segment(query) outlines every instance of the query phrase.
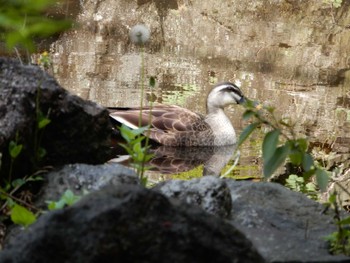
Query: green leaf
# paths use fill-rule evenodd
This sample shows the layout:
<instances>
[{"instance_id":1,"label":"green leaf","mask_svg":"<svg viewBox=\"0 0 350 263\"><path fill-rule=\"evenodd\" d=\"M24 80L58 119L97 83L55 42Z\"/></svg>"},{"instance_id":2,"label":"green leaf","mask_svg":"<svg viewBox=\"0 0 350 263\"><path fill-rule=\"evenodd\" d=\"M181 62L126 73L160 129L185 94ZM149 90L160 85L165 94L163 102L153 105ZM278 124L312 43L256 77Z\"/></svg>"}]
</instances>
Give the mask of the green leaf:
<instances>
[{"instance_id":1,"label":"green leaf","mask_svg":"<svg viewBox=\"0 0 350 263\"><path fill-rule=\"evenodd\" d=\"M265 163L264 164L263 173L265 178L267 178L271 176L275 171L275 170L283 164L285 160L289 153L290 149L287 145L283 145L283 146L278 147L274 153L269 160Z\"/></svg>"},{"instance_id":2,"label":"green leaf","mask_svg":"<svg viewBox=\"0 0 350 263\"><path fill-rule=\"evenodd\" d=\"M42 129L48 125L51 121L51 120L45 117L46 118L41 119L38 123L38 128L41 129Z\"/></svg>"},{"instance_id":3,"label":"green leaf","mask_svg":"<svg viewBox=\"0 0 350 263\"><path fill-rule=\"evenodd\" d=\"M25 184L26 182L25 180L21 179L16 179L11 182L11 183L14 188L19 187Z\"/></svg>"},{"instance_id":4,"label":"green leaf","mask_svg":"<svg viewBox=\"0 0 350 263\"><path fill-rule=\"evenodd\" d=\"M149 80L149 86L153 88L155 87L156 82L155 77L151 76Z\"/></svg>"},{"instance_id":5,"label":"green leaf","mask_svg":"<svg viewBox=\"0 0 350 263\"><path fill-rule=\"evenodd\" d=\"M146 187L148 179L147 177L141 177L141 185L145 187Z\"/></svg>"},{"instance_id":6,"label":"green leaf","mask_svg":"<svg viewBox=\"0 0 350 263\"><path fill-rule=\"evenodd\" d=\"M350 223L350 217L346 217L348 218L343 219L338 222L337 223L337 224L342 225L349 225Z\"/></svg>"},{"instance_id":7,"label":"green leaf","mask_svg":"<svg viewBox=\"0 0 350 263\"><path fill-rule=\"evenodd\" d=\"M132 148L130 148L130 146L126 144L122 143L119 143L119 145L125 149L127 151L128 155L131 155L132 153Z\"/></svg>"},{"instance_id":8,"label":"green leaf","mask_svg":"<svg viewBox=\"0 0 350 263\"><path fill-rule=\"evenodd\" d=\"M43 157L45 157L47 153L46 149L45 149L41 147L39 147L38 150L37 155L40 161Z\"/></svg>"},{"instance_id":9,"label":"green leaf","mask_svg":"<svg viewBox=\"0 0 350 263\"><path fill-rule=\"evenodd\" d=\"M137 153L140 152L142 152L142 147L140 142L136 143L133 145L133 151Z\"/></svg>"},{"instance_id":10,"label":"green leaf","mask_svg":"<svg viewBox=\"0 0 350 263\"><path fill-rule=\"evenodd\" d=\"M7 205L9 208L13 208L16 204L16 203L12 198L8 197L6 197Z\"/></svg>"},{"instance_id":11,"label":"green leaf","mask_svg":"<svg viewBox=\"0 0 350 263\"><path fill-rule=\"evenodd\" d=\"M244 102L243 106L248 109L255 109L255 105L259 104L258 103L254 101L247 98L245 98L245 102Z\"/></svg>"},{"instance_id":12,"label":"green leaf","mask_svg":"<svg viewBox=\"0 0 350 263\"><path fill-rule=\"evenodd\" d=\"M9 146L9 150L10 156L14 159L21 153L23 146L22 144L17 144L16 142L12 141L10 141Z\"/></svg>"},{"instance_id":13,"label":"green leaf","mask_svg":"<svg viewBox=\"0 0 350 263\"><path fill-rule=\"evenodd\" d=\"M154 156L154 154L146 154L144 158L144 161L147 162L151 160Z\"/></svg>"},{"instance_id":14,"label":"green leaf","mask_svg":"<svg viewBox=\"0 0 350 263\"><path fill-rule=\"evenodd\" d=\"M300 165L302 162L303 154L298 151L294 150L295 151L292 151L289 155L290 162L295 165Z\"/></svg>"},{"instance_id":15,"label":"green leaf","mask_svg":"<svg viewBox=\"0 0 350 263\"><path fill-rule=\"evenodd\" d=\"M262 154L264 162L265 163L267 163L271 157L272 157L276 150L278 145L279 140L280 130L276 129L267 133L263 141L262 148Z\"/></svg>"},{"instance_id":16,"label":"green leaf","mask_svg":"<svg viewBox=\"0 0 350 263\"><path fill-rule=\"evenodd\" d=\"M298 191L300 190L300 186L304 183L304 179L303 178L293 174L291 174L286 180L286 186L293 190Z\"/></svg>"},{"instance_id":17,"label":"green leaf","mask_svg":"<svg viewBox=\"0 0 350 263\"><path fill-rule=\"evenodd\" d=\"M247 120L256 114L253 110L246 110L243 114L243 120Z\"/></svg>"},{"instance_id":18,"label":"green leaf","mask_svg":"<svg viewBox=\"0 0 350 263\"><path fill-rule=\"evenodd\" d=\"M141 147L141 142L147 137L143 136L139 136L137 137L133 140L130 142L130 145L140 144Z\"/></svg>"},{"instance_id":19,"label":"green leaf","mask_svg":"<svg viewBox=\"0 0 350 263\"><path fill-rule=\"evenodd\" d=\"M312 156L308 153L304 153L302 159L302 165L303 169L307 172L311 170L312 169L314 165L314 161Z\"/></svg>"},{"instance_id":20,"label":"green leaf","mask_svg":"<svg viewBox=\"0 0 350 263\"><path fill-rule=\"evenodd\" d=\"M328 172L322 169L318 168L316 170L316 181L318 186L322 192L324 192L326 191L329 179L329 177Z\"/></svg>"},{"instance_id":21,"label":"green leaf","mask_svg":"<svg viewBox=\"0 0 350 263\"><path fill-rule=\"evenodd\" d=\"M136 136L140 135L147 131L149 128L149 126L143 126L145 127L141 127L137 129L132 130L133 134Z\"/></svg>"},{"instance_id":22,"label":"green leaf","mask_svg":"<svg viewBox=\"0 0 350 263\"><path fill-rule=\"evenodd\" d=\"M24 30L20 30L22 31L17 31L6 33L5 37L6 39L6 44L8 48L8 49L12 49L15 45L20 43L22 45L26 48L27 48L31 51L35 50L34 49L34 44L32 40L28 38L28 37Z\"/></svg>"},{"instance_id":23,"label":"green leaf","mask_svg":"<svg viewBox=\"0 0 350 263\"><path fill-rule=\"evenodd\" d=\"M69 190L66 190L62 197L62 198L65 202L67 205L71 205L77 202L81 197L76 195L74 195L74 194L71 190L67 189Z\"/></svg>"},{"instance_id":24,"label":"green leaf","mask_svg":"<svg viewBox=\"0 0 350 263\"><path fill-rule=\"evenodd\" d=\"M24 226L24 227L28 227L28 226L36 221L36 216L30 211L26 208L17 204L12 208L11 213L11 219L13 222L13 223Z\"/></svg>"},{"instance_id":25,"label":"green leaf","mask_svg":"<svg viewBox=\"0 0 350 263\"><path fill-rule=\"evenodd\" d=\"M332 193L329 198L329 200L328 198L329 203L334 204L336 201L337 195L333 193Z\"/></svg>"},{"instance_id":26,"label":"green leaf","mask_svg":"<svg viewBox=\"0 0 350 263\"><path fill-rule=\"evenodd\" d=\"M127 142L129 142L135 138L135 135L129 127L123 124L121 124L123 125L119 128L122 136Z\"/></svg>"},{"instance_id":27,"label":"green leaf","mask_svg":"<svg viewBox=\"0 0 350 263\"><path fill-rule=\"evenodd\" d=\"M48 201L48 209L51 210L61 209L65 207L67 204L68 206L72 205L78 201L82 197L75 195L70 189L66 190L62 196L59 201L55 202L56 201Z\"/></svg>"},{"instance_id":28,"label":"green leaf","mask_svg":"<svg viewBox=\"0 0 350 263\"><path fill-rule=\"evenodd\" d=\"M297 144L300 151L302 152L306 152L306 151L308 147L308 143L306 139L305 138L301 138L297 140Z\"/></svg>"},{"instance_id":29,"label":"green leaf","mask_svg":"<svg viewBox=\"0 0 350 263\"><path fill-rule=\"evenodd\" d=\"M62 199L60 199L60 200L56 202L54 201L49 201L48 204L48 208L50 211L53 210L60 209L64 208L66 204L64 200Z\"/></svg>"},{"instance_id":30,"label":"green leaf","mask_svg":"<svg viewBox=\"0 0 350 263\"><path fill-rule=\"evenodd\" d=\"M239 147L249 136L254 130L258 127L259 123L253 123L251 124L246 127L245 128L240 135L239 139L237 144L238 144Z\"/></svg>"}]
</instances>

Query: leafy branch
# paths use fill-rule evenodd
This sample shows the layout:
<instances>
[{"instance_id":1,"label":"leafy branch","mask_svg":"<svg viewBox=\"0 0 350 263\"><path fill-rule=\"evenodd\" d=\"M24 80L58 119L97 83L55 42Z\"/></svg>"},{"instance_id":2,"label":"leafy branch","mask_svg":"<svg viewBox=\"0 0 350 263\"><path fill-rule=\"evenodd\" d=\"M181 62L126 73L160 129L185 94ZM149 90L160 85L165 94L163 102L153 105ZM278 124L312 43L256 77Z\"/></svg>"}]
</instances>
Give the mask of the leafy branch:
<instances>
[{"instance_id":1,"label":"leafy branch","mask_svg":"<svg viewBox=\"0 0 350 263\"><path fill-rule=\"evenodd\" d=\"M252 123L247 126L240 135L238 145L241 145L258 127L265 126L268 131L265 136L262 143L263 173L265 178L269 178L278 168L284 164L287 159L294 165L302 168L303 172L303 177L306 183L315 174L318 187L323 191L326 189L329 178L328 174L323 168L318 166L316 162L308 151L308 142L306 138L298 138L294 130L294 126L290 124L290 121L285 119L279 119L275 114L275 108L262 105L248 99L244 105L245 111L242 118L246 120L252 119Z\"/></svg>"},{"instance_id":2,"label":"leafy branch","mask_svg":"<svg viewBox=\"0 0 350 263\"><path fill-rule=\"evenodd\" d=\"M141 180L142 185L146 185L147 179L144 175L145 170L150 169L144 164L150 161L154 154L147 153L150 147L148 143L148 137L141 135L148 130L149 130L149 126L142 127L138 129L131 129L125 125L122 125L120 128L121 136L125 139L126 143L119 144L127 151L128 155L129 154L132 161L132 165L136 170L136 172Z\"/></svg>"},{"instance_id":3,"label":"leafy branch","mask_svg":"<svg viewBox=\"0 0 350 263\"><path fill-rule=\"evenodd\" d=\"M55 0L32 0L20 1L0 1L0 32L0 40L5 40L8 49L13 49L17 44L32 52L35 48L34 39L38 37L47 37L70 28L72 23L67 20L55 20L43 15L44 12L57 3Z\"/></svg>"}]
</instances>

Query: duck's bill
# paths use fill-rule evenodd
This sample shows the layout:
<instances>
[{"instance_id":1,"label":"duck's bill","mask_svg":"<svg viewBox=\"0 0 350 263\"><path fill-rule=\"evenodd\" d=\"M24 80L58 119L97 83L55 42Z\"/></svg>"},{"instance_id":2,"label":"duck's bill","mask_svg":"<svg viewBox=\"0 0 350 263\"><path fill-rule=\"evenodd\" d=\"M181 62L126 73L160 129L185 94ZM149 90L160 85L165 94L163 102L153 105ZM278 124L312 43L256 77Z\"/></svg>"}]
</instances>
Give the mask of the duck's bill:
<instances>
[{"instance_id":1,"label":"duck's bill","mask_svg":"<svg viewBox=\"0 0 350 263\"><path fill-rule=\"evenodd\" d=\"M238 104L242 104L246 103L246 99L243 95L240 100L239 99Z\"/></svg>"}]
</instances>

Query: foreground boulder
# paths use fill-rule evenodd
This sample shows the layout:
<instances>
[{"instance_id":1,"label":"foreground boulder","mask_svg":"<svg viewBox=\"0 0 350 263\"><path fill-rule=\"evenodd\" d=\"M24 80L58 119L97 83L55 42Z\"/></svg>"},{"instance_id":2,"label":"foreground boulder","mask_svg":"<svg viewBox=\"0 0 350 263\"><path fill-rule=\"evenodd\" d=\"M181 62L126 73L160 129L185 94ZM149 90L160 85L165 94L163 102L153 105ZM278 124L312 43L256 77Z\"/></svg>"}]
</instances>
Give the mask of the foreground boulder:
<instances>
[{"instance_id":1,"label":"foreground boulder","mask_svg":"<svg viewBox=\"0 0 350 263\"><path fill-rule=\"evenodd\" d=\"M274 183L258 183L225 179L209 176L188 181L172 180L158 184L151 190L141 188L139 180L132 171L118 164L91 165L75 164L62 167L43 176L46 182L40 194L37 206L46 209L47 200L58 200L65 190L69 189L79 196L87 189L90 193L74 206L44 215L32 226L25 230L15 229L8 234L4 250L0 256L0 262L99 262L110 256L109 262L137 262L235 262L253 262L253 258L260 260L250 242L267 262L349 262L349 257L329 254L328 245L324 237L336 231L332 210L325 214L323 206L301 194Z\"/></svg>"},{"instance_id":2,"label":"foreground boulder","mask_svg":"<svg viewBox=\"0 0 350 263\"><path fill-rule=\"evenodd\" d=\"M225 181L217 177L211 176L205 176L205 177L188 181L180 180L170 180L156 185L153 189L158 191L168 197L176 199L188 204L199 207L208 212L222 218L227 218L230 216L232 207L232 202L230 190Z\"/></svg>"},{"instance_id":3,"label":"foreground boulder","mask_svg":"<svg viewBox=\"0 0 350 263\"><path fill-rule=\"evenodd\" d=\"M342 255L331 255L325 237L337 230L334 220L334 212L331 208L326 214L324 206L308 198L304 194L292 191L281 185L276 183L268 183L242 182L230 180L226 180L227 185L231 191L232 203L231 222L250 239L264 258L270 262L350 262L350 258Z\"/></svg>"},{"instance_id":4,"label":"foreground boulder","mask_svg":"<svg viewBox=\"0 0 350 263\"><path fill-rule=\"evenodd\" d=\"M134 171L122 165L114 163L110 163L106 164L97 165L79 164L70 164L54 170L42 175L44 182L40 191L36 198L36 206L47 210L47 201L55 201L59 200L66 190L71 190L76 196L82 196L86 193L91 193L101 189L109 185L117 186L126 184L137 185L141 184L139 179Z\"/></svg>"},{"instance_id":5,"label":"foreground boulder","mask_svg":"<svg viewBox=\"0 0 350 263\"><path fill-rule=\"evenodd\" d=\"M225 262L265 262L242 233L231 225L218 218L208 214L201 210L181 204L173 204L162 194L133 185L124 185L119 187L111 186L87 196L74 206L43 215L37 222L21 235L0 254L0 262L16 263L35 262L133 262L189 262L193 263L198 262L218 263Z\"/></svg>"},{"instance_id":6,"label":"foreground boulder","mask_svg":"<svg viewBox=\"0 0 350 263\"><path fill-rule=\"evenodd\" d=\"M176 180L170 180L159 184L154 188L165 195L193 206L200 207L204 210L220 217L224 217L247 236L253 243L262 256L269 262L350 262L350 258L342 255L335 256L330 254L328 244L325 237L337 230L333 220L334 212L325 213L325 207L300 193L294 192L279 184L273 183L262 183L239 181L228 179L224 180L219 178L208 176L188 181Z\"/></svg>"},{"instance_id":7,"label":"foreground boulder","mask_svg":"<svg viewBox=\"0 0 350 263\"><path fill-rule=\"evenodd\" d=\"M8 149L11 141L23 146L21 153L15 160L14 174L25 176L42 165L53 165L78 162L91 163L101 163L107 160L109 156L109 141L110 125L107 111L93 102L86 101L68 92L59 86L56 80L36 66L28 65L21 65L19 61L0 57L0 152L2 152L2 164L0 176L5 179L9 174L11 159ZM38 124L44 115L51 121L46 127L39 129Z\"/></svg>"}]
</instances>

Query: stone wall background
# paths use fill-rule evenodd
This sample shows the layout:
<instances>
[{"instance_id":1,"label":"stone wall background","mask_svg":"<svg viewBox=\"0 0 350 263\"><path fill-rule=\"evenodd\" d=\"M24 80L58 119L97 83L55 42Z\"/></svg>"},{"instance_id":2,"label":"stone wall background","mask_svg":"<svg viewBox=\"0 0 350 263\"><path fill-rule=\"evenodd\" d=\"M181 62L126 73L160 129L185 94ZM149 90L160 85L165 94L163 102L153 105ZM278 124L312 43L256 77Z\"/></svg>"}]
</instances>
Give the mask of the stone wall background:
<instances>
[{"instance_id":1,"label":"stone wall background","mask_svg":"<svg viewBox=\"0 0 350 263\"><path fill-rule=\"evenodd\" d=\"M207 74L202 65L220 65L235 70L258 71L278 76L282 82L303 85L335 85L343 82L349 68L350 58L350 1L343 1L341 8L335 8L323 1L272 0L236 1L220 0L171 0L167 1L153 0L99 0L95 1L81 1L80 12L77 18L79 25L76 29L66 33L52 45L52 51L55 55L55 75L64 87L75 90L81 97L94 98L99 87L107 90L113 86L130 86L139 81L139 71L140 57L135 46L129 41L128 34L131 27L137 24L146 24L151 30L151 41L145 47L145 62L148 66L146 74L158 76L159 83L168 81L181 82L197 82Z\"/></svg>"}]
</instances>

